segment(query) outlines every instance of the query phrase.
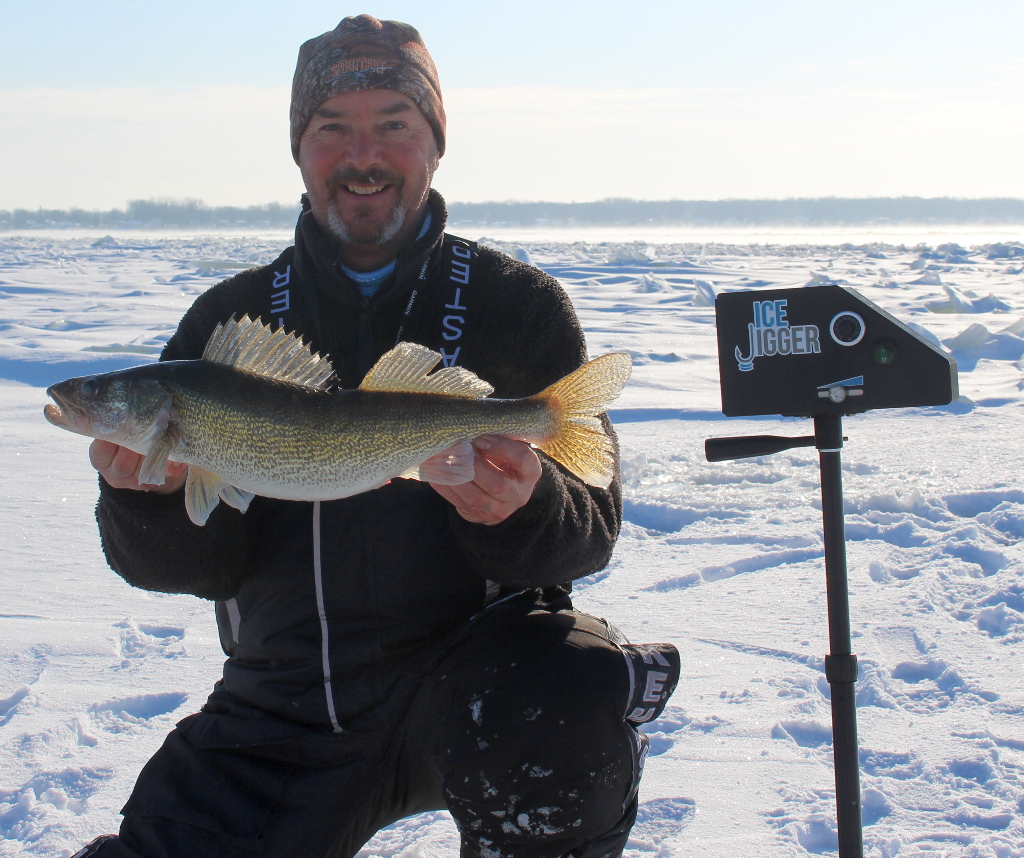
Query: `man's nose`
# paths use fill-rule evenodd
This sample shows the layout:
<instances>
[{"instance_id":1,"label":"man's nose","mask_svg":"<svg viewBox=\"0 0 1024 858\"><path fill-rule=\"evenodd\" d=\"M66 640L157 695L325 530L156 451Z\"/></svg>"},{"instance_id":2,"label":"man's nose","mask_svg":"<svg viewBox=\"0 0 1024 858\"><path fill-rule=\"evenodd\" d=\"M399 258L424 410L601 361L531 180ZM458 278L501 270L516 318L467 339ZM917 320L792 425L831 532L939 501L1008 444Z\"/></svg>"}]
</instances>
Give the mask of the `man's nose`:
<instances>
[{"instance_id":1,"label":"man's nose","mask_svg":"<svg viewBox=\"0 0 1024 858\"><path fill-rule=\"evenodd\" d=\"M365 170L382 163L383 158L381 145L372 132L358 132L351 138L345 152L345 159L356 168Z\"/></svg>"}]
</instances>

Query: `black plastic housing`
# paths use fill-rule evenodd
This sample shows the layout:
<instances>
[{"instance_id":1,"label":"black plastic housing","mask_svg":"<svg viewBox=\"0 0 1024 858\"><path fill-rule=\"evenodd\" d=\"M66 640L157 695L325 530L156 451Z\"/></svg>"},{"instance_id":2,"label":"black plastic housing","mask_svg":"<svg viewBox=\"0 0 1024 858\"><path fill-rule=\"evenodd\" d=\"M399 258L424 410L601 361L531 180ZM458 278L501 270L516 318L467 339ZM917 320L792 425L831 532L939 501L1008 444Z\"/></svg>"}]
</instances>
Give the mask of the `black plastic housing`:
<instances>
[{"instance_id":1,"label":"black plastic housing","mask_svg":"<svg viewBox=\"0 0 1024 858\"><path fill-rule=\"evenodd\" d=\"M958 398L957 362L941 349L853 290L836 284L798 288L721 293L716 298L717 337L723 413L728 416L781 415L789 416L846 415L881 408L946 405Z\"/></svg>"}]
</instances>

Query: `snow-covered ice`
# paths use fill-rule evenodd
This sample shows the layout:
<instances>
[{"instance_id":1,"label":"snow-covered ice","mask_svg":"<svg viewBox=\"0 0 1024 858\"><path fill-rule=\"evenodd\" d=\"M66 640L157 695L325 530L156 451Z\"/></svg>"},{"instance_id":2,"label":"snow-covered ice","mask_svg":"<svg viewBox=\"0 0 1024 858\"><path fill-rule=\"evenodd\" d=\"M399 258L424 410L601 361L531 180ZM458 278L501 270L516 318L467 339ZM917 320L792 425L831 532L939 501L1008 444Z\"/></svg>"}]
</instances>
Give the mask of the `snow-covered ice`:
<instances>
[{"instance_id":1,"label":"snow-covered ice","mask_svg":"<svg viewBox=\"0 0 1024 858\"><path fill-rule=\"evenodd\" d=\"M916 245L806 235L764 244L744 233L698 241L600 240L600 236L491 233L482 239L559 277L576 303L592 354L625 349L635 360L634 376L612 412L622 442L626 521L612 565L577 584L577 606L615 621L635 642L673 641L683 654L683 680L664 715L646 728L652 744L629 858L829 855L836 853L830 714L823 662L828 648L817 457L811 448L728 464L704 461L703 439L724 435L808 433L799 419L725 419L719 409L713 300L723 290L796 287L837 280L944 344L959 359L961 399L948 407L874 412L845 420L844 476L854 648L862 667L857 687L866 853L873 858L1024 858L1024 541L1024 487L1020 480L1024 423L1024 246L1001 232ZM105 566L93 518L97 479L86 461L87 440L56 429L43 421L44 387L65 377L152 361L195 296L234 270L272 260L288 235L89 235L0 235L0 448L3 599L0 603L0 856L67 856L97 834L114 831L136 773L174 723L200 707L222 664L211 605L195 598L134 591ZM439 811L402 821L374 837L361 854L427 858L457 854L457 837L448 814Z\"/></svg>"}]
</instances>

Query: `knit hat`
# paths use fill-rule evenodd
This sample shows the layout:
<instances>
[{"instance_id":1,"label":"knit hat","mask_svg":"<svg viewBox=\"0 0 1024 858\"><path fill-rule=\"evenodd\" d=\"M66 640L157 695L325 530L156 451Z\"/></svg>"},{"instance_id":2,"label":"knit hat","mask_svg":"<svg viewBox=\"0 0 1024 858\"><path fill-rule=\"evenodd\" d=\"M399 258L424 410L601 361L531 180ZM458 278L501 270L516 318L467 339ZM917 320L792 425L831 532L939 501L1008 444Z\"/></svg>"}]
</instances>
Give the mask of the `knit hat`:
<instances>
[{"instance_id":1,"label":"knit hat","mask_svg":"<svg viewBox=\"0 0 1024 858\"><path fill-rule=\"evenodd\" d=\"M341 93L375 89L389 89L403 94L415 103L432 127L439 155L444 153L446 120L435 66L417 30L407 24L389 20L381 21L368 14L343 19L334 30L306 42L301 46L293 80L290 113L290 132L293 157L298 164L300 139L316 109L330 98Z\"/></svg>"}]
</instances>

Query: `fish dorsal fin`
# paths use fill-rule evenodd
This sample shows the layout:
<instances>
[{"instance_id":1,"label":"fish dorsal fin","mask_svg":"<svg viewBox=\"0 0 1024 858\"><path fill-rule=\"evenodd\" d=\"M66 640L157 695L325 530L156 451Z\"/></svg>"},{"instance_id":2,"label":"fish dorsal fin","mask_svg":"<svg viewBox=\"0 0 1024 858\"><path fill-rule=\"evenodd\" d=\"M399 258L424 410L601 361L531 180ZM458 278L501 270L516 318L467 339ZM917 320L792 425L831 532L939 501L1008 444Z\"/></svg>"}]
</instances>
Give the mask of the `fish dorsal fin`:
<instances>
[{"instance_id":1,"label":"fish dorsal fin","mask_svg":"<svg viewBox=\"0 0 1024 858\"><path fill-rule=\"evenodd\" d=\"M282 329L271 331L270 327L246 315L239 319L233 318L226 323L219 323L208 341L203 354L203 360L231 367L242 372L309 389L323 391L329 388L334 378L333 368L327 359L313 352L296 333L287 333Z\"/></svg>"},{"instance_id":2,"label":"fish dorsal fin","mask_svg":"<svg viewBox=\"0 0 1024 858\"><path fill-rule=\"evenodd\" d=\"M418 344L402 342L381 357L364 378L359 387L362 391L428 393L475 399L483 398L493 393L493 387L470 371L461 367L445 367L433 373L428 374L442 359L442 355Z\"/></svg>"}]
</instances>

